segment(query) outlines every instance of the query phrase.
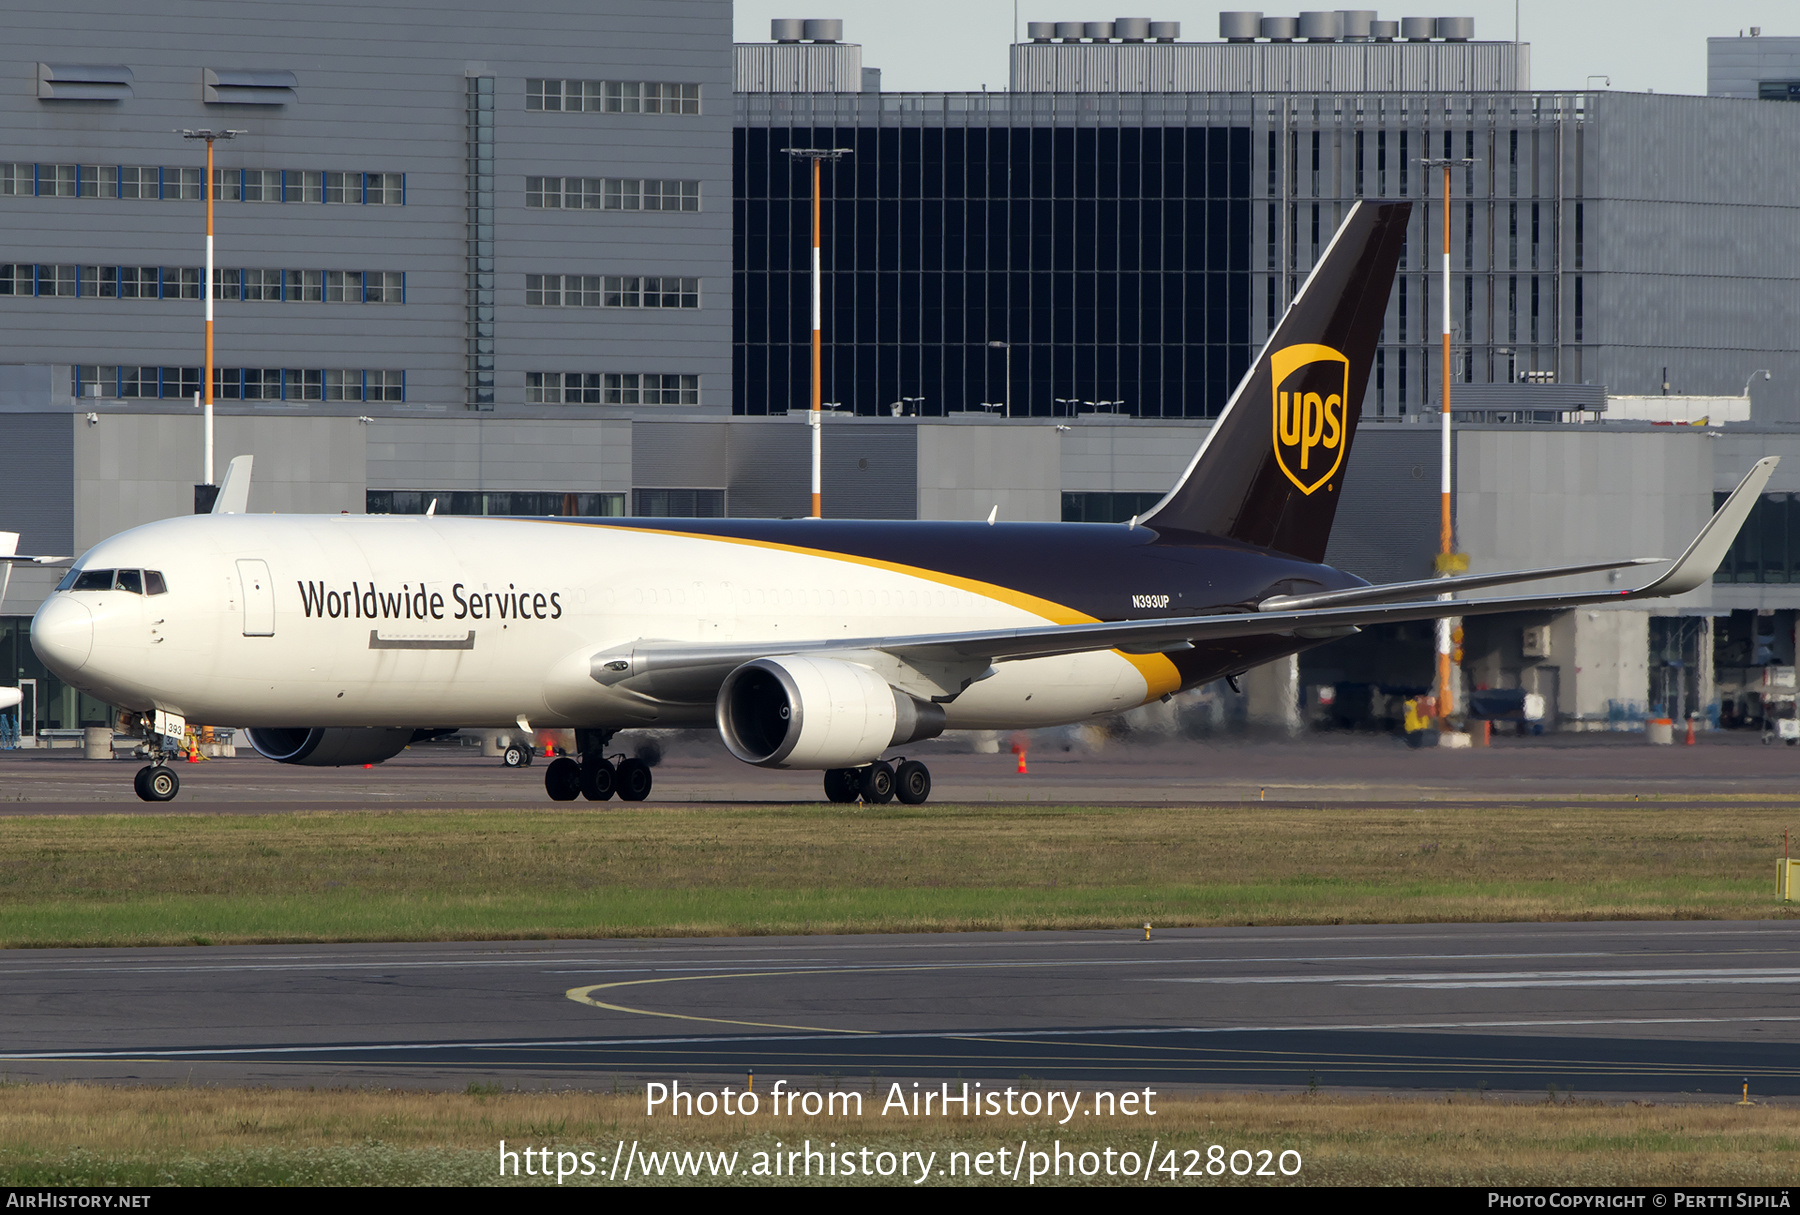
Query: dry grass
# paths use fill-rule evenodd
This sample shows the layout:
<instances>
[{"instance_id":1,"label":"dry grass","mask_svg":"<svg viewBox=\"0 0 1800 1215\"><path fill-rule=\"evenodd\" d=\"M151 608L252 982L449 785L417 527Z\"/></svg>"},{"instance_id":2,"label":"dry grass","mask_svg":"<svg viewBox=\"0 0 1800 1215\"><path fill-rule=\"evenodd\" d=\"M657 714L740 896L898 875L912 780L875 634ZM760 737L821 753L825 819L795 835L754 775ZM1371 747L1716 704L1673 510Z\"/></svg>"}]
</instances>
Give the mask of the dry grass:
<instances>
[{"instance_id":1,"label":"dry grass","mask_svg":"<svg viewBox=\"0 0 1800 1215\"><path fill-rule=\"evenodd\" d=\"M649 1119L638 1095L120 1088L31 1084L0 1089L0 1184L496 1184L499 1143L610 1155L620 1141L650 1150L737 1150L745 1170L755 1152L808 1139L847 1147L936 1152L941 1165L952 1151L983 1152L1027 1141L1032 1149L1145 1151L1154 1139L1185 1170L1192 1149L1204 1167L1208 1146L1299 1151L1304 1162L1296 1183L1430 1185L1769 1185L1790 1183L1800 1159L1800 1112L1791 1106L1671 1105L1308 1096L1160 1094L1155 1118L1078 1118L1065 1125L1025 1118L919 1120L879 1116L879 1100L866 1100L863 1117ZM1255 1184L1259 1179L1178 1177L1181 1184Z\"/></svg>"},{"instance_id":2,"label":"dry grass","mask_svg":"<svg viewBox=\"0 0 1800 1215\"><path fill-rule=\"evenodd\" d=\"M1253 805L1132 808L945 806L848 810L836 807L575 809L522 812L354 812L259 816L20 817L0 820L0 945L403 939L1089 927L1150 920L1169 925L1631 918L1761 918L1785 913L1772 895L1773 861L1793 805L1672 801L1429 805L1414 809Z\"/></svg>"}]
</instances>

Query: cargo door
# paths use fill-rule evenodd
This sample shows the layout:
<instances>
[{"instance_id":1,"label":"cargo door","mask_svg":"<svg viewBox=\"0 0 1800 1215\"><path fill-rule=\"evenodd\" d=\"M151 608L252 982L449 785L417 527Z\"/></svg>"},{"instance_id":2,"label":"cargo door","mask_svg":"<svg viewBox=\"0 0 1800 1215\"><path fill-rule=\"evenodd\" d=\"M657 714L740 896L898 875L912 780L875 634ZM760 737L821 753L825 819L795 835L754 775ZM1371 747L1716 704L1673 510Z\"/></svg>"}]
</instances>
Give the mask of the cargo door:
<instances>
[{"instance_id":1,"label":"cargo door","mask_svg":"<svg viewBox=\"0 0 1800 1215\"><path fill-rule=\"evenodd\" d=\"M266 562L259 559L239 559L237 563L243 594L244 613L243 636L274 636L275 608L273 586Z\"/></svg>"}]
</instances>

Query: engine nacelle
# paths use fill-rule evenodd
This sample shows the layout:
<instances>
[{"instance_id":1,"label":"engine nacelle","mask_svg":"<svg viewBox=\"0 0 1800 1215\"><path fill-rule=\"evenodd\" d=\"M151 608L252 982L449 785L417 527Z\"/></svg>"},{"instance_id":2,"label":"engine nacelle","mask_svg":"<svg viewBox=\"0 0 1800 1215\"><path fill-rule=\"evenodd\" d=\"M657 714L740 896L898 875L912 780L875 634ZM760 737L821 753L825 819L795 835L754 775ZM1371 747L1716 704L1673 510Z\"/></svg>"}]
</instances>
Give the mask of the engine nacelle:
<instances>
[{"instance_id":1,"label":"engine nacelle","mask_svg":"<svg viewBox=\"0 0 1800 1215\"><path fill-rule=\"evenodd\" d=\"M310 766L347 766L379 763L398 754L421 733L412 728L280 728L258 727L244 730L254 749L264 757L282 763Z\"/></svg>"},{"instance_id":2,"label":"engine nacelle","mask_svg":"<svg viewBox=\"0 0 1800 1215\"><path fill-rule=\"evenodd\" d=\"M859 766L874 761L889 747L938 735L944 730L945 712L941 706L921 701L891 687L880 675L865 667L837 659L787 656L754 660L734 670L722 684L716 703L717 724L729 751L740 760L768 768L827 769Z\"/></svg>"}]
</instances>

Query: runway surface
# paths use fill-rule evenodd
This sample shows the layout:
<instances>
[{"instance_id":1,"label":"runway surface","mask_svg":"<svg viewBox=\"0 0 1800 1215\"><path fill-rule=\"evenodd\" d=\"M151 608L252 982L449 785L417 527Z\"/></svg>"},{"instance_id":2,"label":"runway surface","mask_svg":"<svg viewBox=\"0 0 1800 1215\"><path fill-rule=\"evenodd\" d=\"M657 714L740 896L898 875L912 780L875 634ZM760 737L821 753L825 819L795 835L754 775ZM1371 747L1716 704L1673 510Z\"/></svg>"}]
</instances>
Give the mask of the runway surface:
<instances>
[{"instance_id":1,"label":"runway surface","mask_svg":"<svg viewBox=\"0 0 1800 1215\"><path fill-rule=\"evenodd\" d=\"M847 1084L876 1078L1191 1087L1469 1090L1735 1096L1747 1078L1754 1097L1800 1093L1800 924L1690 922L1184 930L1153 933L1056 933L467 944L6 951L0 958L0 1072L13 1079L459 1087L471 1082L607 1088L653 1078L764 1083Z\"/></svg>"},{"instance_id":2,"label":"runway surface","mask_svg":"<svg viewBox=\"0 0 1800 1215\"><path fill-rule=\"evenodd\" d=\"M1698 746L1651 747L1640 734L1596 734L1497 739L1491 749L1412 751L1390 736L1323 735L1292 742L1231 739L1106 746L1097 752L1039 737L1032 742L1025 776L1004 743L999 754L971 754L964 739L934 740L913 750L934 772L933 802L1055 802L1106 805L1268 801L1384 805L1400 802L1657 797L1671 794L1720 800L1751 794L1793 799L1800 790L1800 748L1757 745L1754 734L1704 733ZM343 808L543 807L550 804L543 786L544 761L516 771L458 746L421 746L372 769L303 768L272 763L245 751L239 758L179 766L182 790L172 803L152 805L136 799L130 781L141 760L84 761L75 750L0 752L0 814L203 813L260 814ZM650 804L823 801L820 774L765 770L732 760L715 737L695 732L664 740L665 758L655 770Z\"/></svg>"}]
</instances>

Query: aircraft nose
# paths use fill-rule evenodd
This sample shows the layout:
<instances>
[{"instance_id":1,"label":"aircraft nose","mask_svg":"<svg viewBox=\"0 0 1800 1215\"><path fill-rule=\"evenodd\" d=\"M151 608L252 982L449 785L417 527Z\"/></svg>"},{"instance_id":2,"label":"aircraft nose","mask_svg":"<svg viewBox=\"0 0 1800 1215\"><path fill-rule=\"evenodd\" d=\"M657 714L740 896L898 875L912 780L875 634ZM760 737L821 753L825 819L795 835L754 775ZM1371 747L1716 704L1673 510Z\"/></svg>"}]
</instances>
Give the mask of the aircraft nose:
<instances>
[{"instance_id":1,"label":"aircraft nose","mask_svg":"<svg viewBox=\"0 0 1800 1215\"><path fill-rule=\"evenodd\" d=\"M66 677L80 670L87 662L92 650L94 630L93 616L86 606L65 596L52 597L41 607L33 621L31 635L33 648L41 659L59 676Z\"/></svg>"}]
</instances>

